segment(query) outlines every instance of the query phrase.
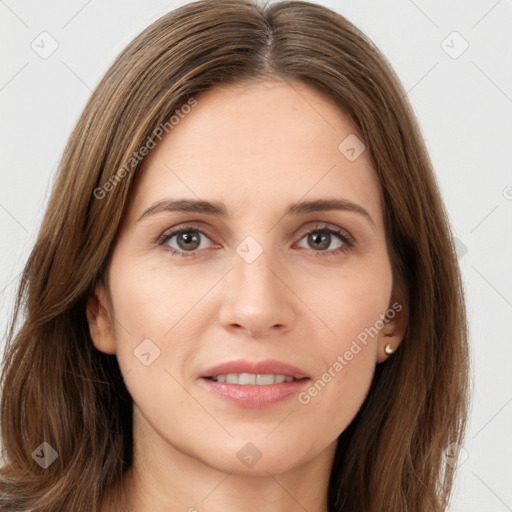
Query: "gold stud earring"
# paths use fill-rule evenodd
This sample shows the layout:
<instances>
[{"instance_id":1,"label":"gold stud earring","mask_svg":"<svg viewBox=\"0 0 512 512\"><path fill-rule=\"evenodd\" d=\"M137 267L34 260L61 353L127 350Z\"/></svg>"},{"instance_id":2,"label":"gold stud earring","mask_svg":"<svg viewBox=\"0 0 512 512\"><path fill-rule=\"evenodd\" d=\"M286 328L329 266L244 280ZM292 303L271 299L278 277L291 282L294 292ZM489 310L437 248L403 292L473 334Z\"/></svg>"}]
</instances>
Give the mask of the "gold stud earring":
<instances>
[{"instance_id":1,"label":"gold stud earring","mask_svg":"<svg viewBox=\"0 0 512 512\"><path fill-rule=\"evenodd\" d=\"M392 345L389 343L385 345L384 350L387 355L390 355L394 353L394 349Z\"/></svg>"}]
</instances>

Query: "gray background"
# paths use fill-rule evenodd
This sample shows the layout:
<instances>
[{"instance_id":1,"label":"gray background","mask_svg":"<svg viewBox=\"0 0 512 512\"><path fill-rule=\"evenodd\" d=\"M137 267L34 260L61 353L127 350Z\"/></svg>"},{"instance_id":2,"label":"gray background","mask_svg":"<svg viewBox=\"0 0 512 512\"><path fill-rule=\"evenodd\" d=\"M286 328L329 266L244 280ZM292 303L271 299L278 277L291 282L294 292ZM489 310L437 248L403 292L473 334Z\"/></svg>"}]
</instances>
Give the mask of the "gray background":
<instances>
[{"instance_id":1,"label":"gray background","mask_svg":"<svg viewBox=\"0 0 512 512\"><path fill-rule=\"evenodd\" d=\"M474 392L471 421L451 512L512 512L512 443L510 434L512 421L512 389L510 320L512 311L511 235L512 231L512 132L512 0L453 1L399 0L380 2L373 0L334 0L319 2L340 12L372 38L396 69L417 115L433 161L459 247L459 260L466 288L470 321ZM118 53L147 25L183 2L155 0L149 5L144 1L54 0L39 3L35 0L0 0L0 171L0 327L3 347L5 330L18 278L40 225L58 161L68 137L91 92ZM51 55L46 55L54 45L59 45Z\"/></svg>"}]
</instances>

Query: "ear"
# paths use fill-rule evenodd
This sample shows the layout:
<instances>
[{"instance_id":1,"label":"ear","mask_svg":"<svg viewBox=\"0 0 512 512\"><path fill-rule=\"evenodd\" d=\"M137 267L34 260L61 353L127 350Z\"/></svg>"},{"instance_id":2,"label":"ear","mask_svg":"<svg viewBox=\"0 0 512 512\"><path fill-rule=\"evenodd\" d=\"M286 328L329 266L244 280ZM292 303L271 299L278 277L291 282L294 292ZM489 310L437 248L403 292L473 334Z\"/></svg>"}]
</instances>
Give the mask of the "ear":
<instances>
[{"instance_id":1,"label":"ear","mask_svg":"<svg viewBox=\"0 0 512 512\"><path fill-rule=\"evenodd\" d=\"M408 311L404 287L400 284L395 287L384 320L384 327L379 331L378 342L378 347L377 362L380 363L388 359L398 348L404 336L407 325Z\"/></svg>"},{"instance_id":2,"label":"ear","mask_svg":"<svg viewBox=\"0 0 512 512\"><path fill-rule=\"evenodd\" d=\"M86 308L86 314L89 326L90 335L94 345L99 351L109 354L114 354L116 351L116 346L112 318L106 288L103 282L99 282L96 286L94 292L88 297Z\"/></svg>"}]
</instances>

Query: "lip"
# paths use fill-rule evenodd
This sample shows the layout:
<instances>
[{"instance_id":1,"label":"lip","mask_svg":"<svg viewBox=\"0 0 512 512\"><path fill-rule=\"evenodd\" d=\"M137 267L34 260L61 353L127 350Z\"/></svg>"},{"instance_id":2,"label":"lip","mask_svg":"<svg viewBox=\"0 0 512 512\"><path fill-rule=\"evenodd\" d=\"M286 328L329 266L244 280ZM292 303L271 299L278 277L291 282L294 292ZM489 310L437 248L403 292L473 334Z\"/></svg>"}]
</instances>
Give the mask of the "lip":
<instances>
[{"instance_id":1,"label":"lip","mask_svg":"<svg viewBox=\"0 0 512 512\"><path fill-rule=\"evenodd\" d=\"M208 369L199 378L200 384L220 398L240 407L249 408L266 408L271 407L288 398L299 393L310 381L310 377L301 369L283 362L270 359L258 362L253 362L245 360L239 360L227 362ZM265 385L242 385L217 382L208 378L229 373L277 374L299 379L294 381Z\"/></svg>"},{"instance_id":2,"label":"lip","mask_svg":"<svg viewBox=\"0 0 512 512\"><path fill-rule=\"evenodd\" d=\"M230 373L272 374L278 374L299 379L309 378L309 376L301 369L278 360L270 359L257 362L253 362L243 359L240 359L223 363L208 369L200 377L213 377Z\"/></svg>"}]
</instances>

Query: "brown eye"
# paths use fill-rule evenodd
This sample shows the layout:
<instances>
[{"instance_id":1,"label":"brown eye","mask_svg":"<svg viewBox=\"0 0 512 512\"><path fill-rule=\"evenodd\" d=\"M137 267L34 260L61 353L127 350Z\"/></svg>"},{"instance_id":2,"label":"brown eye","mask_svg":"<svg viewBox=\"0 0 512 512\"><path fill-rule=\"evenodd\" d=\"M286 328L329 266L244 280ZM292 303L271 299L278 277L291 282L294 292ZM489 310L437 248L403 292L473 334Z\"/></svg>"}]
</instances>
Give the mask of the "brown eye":
<instances>
[{"instance_id":1,"label":"brown eye","mask_svg":"<svg viewBox=\"0 0 512 512\"><path fill-rule=\"evenodd\" d=\"M315 233L306 235L307 237L307 241L310 246L315 249L322 250L327 250L331 244L332 240L332 236L330 233L320 232L313 232Z\"/></svg>"},{"instance_id":2,"label":"brown eye","mask_svg":"<svg viewBox=\"0 0 512 512\"><path fill-rule=\"evenodd\" d=\"M178 230L167 233L160 242L163 245L168 246L171 251L173 250L178 253L192 253L197 250L205 248L205 246L201 247L202 237L209 239L203 232L196 229L188 229L186 230Z\"/></svg>"},{"instance_id":3,"label":"brown eye","mask_svg":"<svg viewBox=\"0 0 512 512\"><path fill-rule=\"evenodd\" d=\"M179 233L176 240L181 249L186 250L194 250L198 248L200 244L200 236L197 235L197 233L188 231L190 232Z\"/></svg>"},{"instance_id":4,"label":"brown eye","mask_svg":"<svg viewBox=\"0 0 512 512\"><path fill-rule=\"evenodd\" d=\"M311 249L319 255L331 255L336 254L348 250L355 244L351 236L343 230L334 229L329 227L323 227L321 228L317 228L305 234L301 240L306 239L307 249Z\"/></svg>"}]
</instances>

